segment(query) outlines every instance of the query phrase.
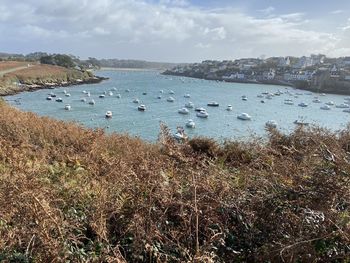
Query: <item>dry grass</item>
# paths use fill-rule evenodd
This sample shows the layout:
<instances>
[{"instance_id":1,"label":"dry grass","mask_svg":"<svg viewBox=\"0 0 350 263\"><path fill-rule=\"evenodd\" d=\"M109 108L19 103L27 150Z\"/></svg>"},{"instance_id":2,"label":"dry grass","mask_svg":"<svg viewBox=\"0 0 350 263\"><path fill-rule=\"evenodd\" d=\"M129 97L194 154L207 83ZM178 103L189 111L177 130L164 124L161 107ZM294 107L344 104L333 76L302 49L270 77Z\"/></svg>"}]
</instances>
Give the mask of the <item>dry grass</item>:
<instances>
[{"instance_id":1,"label":"dry grass","mask_svg":"<svg viewBox=\"0 0 350 263\"><path fill-rule=\"evenodd\" d=\"M88 72L82 72L77 70L64 68L59 66L39 64L40 65L35 65L31 67L23 69L10 73L6 74L5 77L13 79L18 79L21 83L30 84L41 84L47 82L55 82L60 81L58 82L74 80L79 78L83 80L87 78L91 77Z\"/></svg>"},{"instance_id":2,"label":"dry grass","mask_svg":"<svg viewBox=\"0 0 350 263\"><path fill-rule=\"evenodd\" d=\"M295 262L349 262L350 248L350 128L336 135L322 129L298 130L287 136L271 129L268 143L253 141L245 143L231 142L220 145L208 139L198 138L186 144L176 144L163 126L159 144L148 144L139 140L115 134L106 136L102 130L94 131L46 118L40 118L33 114L20 112L2 103L0 109L0 258L9 262Z\"/></svg>"},{"instance_id":3,"label":"dry grass","mask_svg":"<svg viewBox=\"0 0 350 263\"><path fill-rule=\"evenodd\" d=\"M0 61L0 71L3 71L19 67L27 66L28 62L24 62L10 61Z\"/></svg>"}]
</instances>

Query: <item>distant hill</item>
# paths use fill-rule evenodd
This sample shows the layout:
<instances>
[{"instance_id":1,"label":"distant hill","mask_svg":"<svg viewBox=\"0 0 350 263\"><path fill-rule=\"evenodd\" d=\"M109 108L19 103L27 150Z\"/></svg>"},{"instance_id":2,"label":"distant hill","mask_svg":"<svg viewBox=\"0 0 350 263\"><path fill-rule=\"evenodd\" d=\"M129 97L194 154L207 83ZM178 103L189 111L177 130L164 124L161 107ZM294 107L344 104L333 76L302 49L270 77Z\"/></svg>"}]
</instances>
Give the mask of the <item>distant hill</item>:
<instances>
[{"instance_id":1,"label":"distant hill","mask_svg":"<svg viewBox=\"0 0 350 263\"><path fill-rule=\"evenodd\" d=\"M4 52L0 52L0 60L5 60L28 61L32 62L36 61L40 61L44 58L55 56L69 56L77 67L84 69L90 68L98 68L102 67L113 68L123 68L154 69L165 70L173 68L177 66L185 66L186 64L159 62L153 62L141 60L125 59L99 59L92 57L87 58L89 59L80 59L79 57L69 54L49 54L45 52L34 52L26 55L22 54L12 54ZM47 64L52 64L51 62Z\"/></svg>"},{"instance_id":2,"label":"distant hill","mask_svg":"<svg viewBox=\"0 0 350 263\"><path fill-rule=\"evenodd\" d=\"M102 60L98 60L101 67L122 68L132 68L153 69L169 69L179 65L179 64L174 63L156 62L152 62L140 60L134 60L106 59L100 59Z\"/></svg>"}]
</instances>

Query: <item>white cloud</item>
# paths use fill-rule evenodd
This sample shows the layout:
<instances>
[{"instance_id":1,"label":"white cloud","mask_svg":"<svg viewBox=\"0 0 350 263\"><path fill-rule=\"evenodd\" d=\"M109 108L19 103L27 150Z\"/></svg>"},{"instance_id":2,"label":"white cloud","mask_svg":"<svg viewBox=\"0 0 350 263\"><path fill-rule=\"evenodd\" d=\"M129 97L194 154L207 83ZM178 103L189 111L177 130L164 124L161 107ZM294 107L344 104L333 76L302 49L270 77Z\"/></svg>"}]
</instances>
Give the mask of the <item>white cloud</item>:
<instances>
[{"instance_id":1,"label":"white cloud","mask_svg":"<svg viewBox=\"0 0 350 263\"><path fill-rule=\"evenodd\" d=\"M237 57L254 57L264 54L268 56L277 55L302 55L319 52L330 53L336 46L340 54L347 51L349 41L347 28L350 24L344 25L341 33L334 33L322 32L322 28L316 27L311 31L312 21L307 21L305 13L295 13L280 15L273 15L263 18L256 18L236 9L203 9L191 5L185 0L161 0L155 3L138 0L101 0L97 1L81 0L62 0L58 3L54 0L16 0L16 2L8 0L1 0L0 9L0 29L3 38L20 41L25 47L32 46L33 51L41 49L40 43L43 41L51 43L49 51L53 52L57 49L83 56L136 58L153 60L176 61L196 61L206 59L231 59ZM261 12L270 13L275 11L274 7L270 7Z\"/></svg>"},{"instance_id":2,"label":"white cloud","mask_svg":"<svg viewBox=\"0 0 350 263\"><path fill-rule=\"evenodd\" d=\"M336 15L337 14L341 14L345 12L342 10L333 10L335 11L331 11L330 14Z\"/></svg>"},{"instance_id":3,"label":"white cloud","mask_svg":"<svg viewBox=\"0 0 350 263\"><path fill-rule=\"evenodd\" d=\"M268 7L264 9L258 10L260 12L266 15L268 15L274 12L275 10L275 8L271 6Z\"/></svg>"},{"instance_id":4,"label":"white cloud","mask_svg":"<svg viewBox=\"0 0 350 263\"><path fill-rule=\"evenodd\" d=\"M211 45L210 44L198 43L194 46L197 48L206 49L211 47Z\"/></svg>"},{"instance_id":5,"label":"white cloud","mask_svg":"<svg viewBox=\"0 0 350 263\"><path fill-rule=\"evenodd\" d=\"M180 6L188 6L191 4L186 0L160 0L159 3L165 5Z\"/></svg>"}]
</instances>

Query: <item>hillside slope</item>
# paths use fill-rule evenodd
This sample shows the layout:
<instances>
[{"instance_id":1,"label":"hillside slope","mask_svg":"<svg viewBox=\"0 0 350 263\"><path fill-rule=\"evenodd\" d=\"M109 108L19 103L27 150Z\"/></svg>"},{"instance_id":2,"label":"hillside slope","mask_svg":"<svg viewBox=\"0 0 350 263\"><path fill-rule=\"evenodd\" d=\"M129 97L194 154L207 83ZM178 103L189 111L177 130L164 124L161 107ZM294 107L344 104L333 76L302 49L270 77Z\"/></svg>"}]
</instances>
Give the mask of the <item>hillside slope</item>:
<instances>
[{"instance_id":1,"label":"hillside slope","mask_svg":"<svg viewBox=\"0 0 350 263\"><path fill-rule=\"evenodd\" d=\"M4 72L9 71L9 72L3 75L0 74L0 96L11 95L23 91L54 87L55 86L65 86L79 84L100 82L104 78L96 77L92 72L86 71L82 71L74 69L70 69L58 66L39 64L27 64L23 65L23 62L6 61L0 63L0 67Z\"/></svg>"},{"instance_id":2,"label":"hillside slope","mask_svg":"<svg viewBox=\"0 0 350 263\"><path fill-rule=\"evenodd\" d=\"M350 251L350 129L335 134L318 129L308 131L296 130L293 134L286 136L272 130L268 141L264 143L254 140L248 143L230 142L220 146L210 139L195 138L187 144L174 143L163 126L159 144L149 144L140 140L117 134L107 135L101 130L94 131L71 124L18 111L2 102L0 108L0 260L11 262L230 262L348 262Z\"/></svg>"}]
</instances>

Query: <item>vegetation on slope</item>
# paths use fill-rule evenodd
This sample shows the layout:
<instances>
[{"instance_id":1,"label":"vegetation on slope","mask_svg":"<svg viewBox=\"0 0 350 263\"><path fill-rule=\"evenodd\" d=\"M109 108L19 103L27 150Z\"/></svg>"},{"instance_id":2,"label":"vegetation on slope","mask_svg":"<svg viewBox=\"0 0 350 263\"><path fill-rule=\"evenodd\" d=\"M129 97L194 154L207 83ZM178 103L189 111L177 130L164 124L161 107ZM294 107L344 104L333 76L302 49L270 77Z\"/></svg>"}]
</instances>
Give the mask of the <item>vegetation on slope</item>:
<instances>
[{"instance_id":1,"label":"vegetation on slope","mask_svg":"<svg viewBox=\"0 0 350 263\"><path fill-rule=\"evenodd\" d=\"M17 79L20 83L27 84L40 84L56 82L61 82L65 81L67 82L78 79L84 80L92 77L93 75L91 72L65 68L60 66L48 65L39 64L34 66L7 74L6 73L7 77L13 78Z\"/></svg>"},{"instance_id":2,"label":"vegetation on slope","mask_svg":"<svg viewBox=\"0 0 350 263\"><path fill-rule=\"evenodd\" d=\"M51 86L67 85L89 83L93 83L101 81L104 78L97 77L91 72L51 65L41 64L32 64L27 67L0 76L0 96L14 94L21 91L50 87ZM2 65L4 71L5 70L14 68L23 67L23 62L7 61L0 63L0 70Z\"/></svg>"},{"instance_id":3,"label":"vegetation on slope","mask_svg":"<svg viewBox=\"0 0 350 263\"><path fill-rule=\"evenodd\" d=\"M140 140L117 134L107 135L101 130L96 131L18 111L2 103L0 109L0 259L10 262L213 262L349 262L350 246L350 128L336 134L320 129L303 130L298 129L290 135L284 135L271 129L268 141L230 142L220 145L210 139L196 138L185 144L176 144L163 126L158 144L149 144Z\"/></svg>"},{"instance_id":4,"label":"vegetation on slope","mask_svg":"<svg viewBox=\"0 0 350 263\"><path fill-rule=\"evenodd\" d=\"M26 62L10 61L0 61L0 72L3 71L9 70L20 67L26 66L29 64Z\"/></svg>"}]
</instances>

